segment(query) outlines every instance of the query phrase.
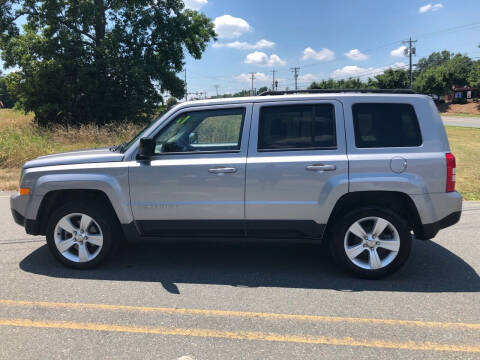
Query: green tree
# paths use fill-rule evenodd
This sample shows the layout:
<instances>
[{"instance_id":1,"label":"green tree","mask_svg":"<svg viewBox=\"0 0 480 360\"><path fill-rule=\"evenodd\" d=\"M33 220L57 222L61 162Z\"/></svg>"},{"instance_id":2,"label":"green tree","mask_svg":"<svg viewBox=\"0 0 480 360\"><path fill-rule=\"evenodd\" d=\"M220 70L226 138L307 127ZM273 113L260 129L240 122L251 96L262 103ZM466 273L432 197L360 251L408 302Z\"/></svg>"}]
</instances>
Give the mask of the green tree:
<instances>
[{"instance_id":1,"label":"green tree","mask_svg":"<svg viewBox=\"0 0 480 360\"><path fill-rule=\"evenodd\" d=\"M359 78L353 78L337 80L331 79L314 82L307 88L312 89L361 89L366 87L366 83L362 82Z\"/></svg>"},{"instance_id":2,"label":"green tree","mask_svg":"<svg viewBox=\"0 0 480 360\"><path fill-rule=\"evenodd\" d=\"M421 73L427 69L427 68L440 66L444 64L450 60L454 55L454 54L446 50L445 50L441 52L434 52L427 57L426 58L422 58L417 62L416 69L416 73Z\"/></svg>"},{"instance_id":3,"label":"green tree","mask_svg":"<svg viewBox=\"0 0 480 360\"><path fill-rule=\"evenodd\" d=\"M200 58L209 41L216 38L212 22L204 15L192 10L185 9L182 0L75 0L22 0L10 1L0 0L0 51L7 67L17 66L21 69L9 83L9 87L17 97L19 105L26 111L33 111L37 122L44 125L50 122L65 123L77 123L94 122L101 124L116 121L136 121L150 117L162 100L160 93L166 91L179 98L184 96L184 83L176 74L183 70L185 51L196 59ZM15 21L23 17L26 22L21 31Z\"/></svg>"},{"instance_id":4,"label":"green tree","mask_svg":"<svg viewBox=\"0 0 480 360\"><path fill-rule=\"evenodd\" d=\"M172 96L167 99L166 104L167 109L169 109L177 104L178 104L178 100L174 97Z\"/></svg>"},{"instance_id":5,"label":"green tree","mask_svg":"<svg viewBox=\"0 0 480 360\"><path fill-rule=\"evenodd\" d=\"M0 100L5 108L12 108L15 104L16 100L14 96L8 91L7 84L7 77L10 75L4 76L2 74L0 70Z\"/></svg>"},{"instance_id":6,"label":"green tree","mask_svg":"<svg viewBox=\"0 0 480 360\"><path fill-rule=\"evenodd\" d=\"M408 72L402 69L393 69L389 68L383 73L375 76L376 81L374 81L376 88L383 89L408 89L410 85L409 84L409 77Z\"/></svg>"},{"instance_id":7,"label":"green tree","mask_svg":"<svg viewBox=\"0 0 480 360\"><path fill-rule=\"evenodd\" d=\"M265 87L261 87L257 90L257 94L260 94L269 90L267 86L263 86Z\"/></svg>"},{"instance_id":8,"label":"green tree","mask_svg":"<svg viewBox=\"0 0 480 360\"><path fill-rule=\"evenodd\" d=\"M456 54L440 65L427 67L419 73L417 75L414 84L414 89L418 92L428 94L445 95L452 90L453 86L463 86L468 85L470 79L473 66L472 60L467 56L459 54Z\"/></svg>"},{"instance_id":9,"label":"green tree","mask_svg":"<svg viewBox=\"0 0 480 360\"><path fill-rule=\"evenodd\" d=\"M468 85L469 76L472 70L473 62L468 56L457 54L447 62L441 66L441 67L445 81L450 90L454 86L463 86Z\"/></svg>"},{"instance_id":10,"label":"green tree","mask_svg":"<svg viewBox=\"0 0 480 360\"><path fill-rule=\"evenodd\" d=\"M247 90L242 90L238 92L233 94L233 97L242 97L249 96L250 92Z\"/></svg>"},{"instance_id":11,"label":"green tree","mask_svg":"<svg viewBox=\"0 0 480 360\"><path fill-rule=\"evenodd\" d=\"M444 78L441 65L437 67L432 67L428 68L420 73L415 80L414 84L414 88L417 92L430 95L434 94L440 96L445 95L448 90L448 85Z\"/></svg>"},{"instance_id":12,"label":"green tree","mask_svg":"<svg viewBox=\"0 0 480 360\"><path fill-rule=\"evenodd\" d=\"M469 85L473 87L480 87L480 61L477 61L473 63L471 72L470 73L468 80Z\"/></svg>"}]
</instances>

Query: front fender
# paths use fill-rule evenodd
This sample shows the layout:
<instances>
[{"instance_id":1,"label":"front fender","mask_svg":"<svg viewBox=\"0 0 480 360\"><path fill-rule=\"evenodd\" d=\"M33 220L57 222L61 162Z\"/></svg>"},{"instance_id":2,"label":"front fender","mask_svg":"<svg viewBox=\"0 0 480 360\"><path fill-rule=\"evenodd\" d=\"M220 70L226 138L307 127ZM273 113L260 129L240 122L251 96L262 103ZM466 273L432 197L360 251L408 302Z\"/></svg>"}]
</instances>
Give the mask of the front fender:
<instances>
[{"instance_id":1,"label":"front fender","mask_svg":"<svg viewBox=\"0 0 480 360\"><path fill-rule=\"evenodd\" d=\"M133 221L130 205L128 186L128 172L119 177L107 174L70 173L54 174L47 174L39 176L35 183L30 206L28 206L27 214L27 218L32 219L36 219L43 198L51 191L66 190L96 190L101 191L106 194L120 222L126 224Z\"/></svg>"}]
</instances>

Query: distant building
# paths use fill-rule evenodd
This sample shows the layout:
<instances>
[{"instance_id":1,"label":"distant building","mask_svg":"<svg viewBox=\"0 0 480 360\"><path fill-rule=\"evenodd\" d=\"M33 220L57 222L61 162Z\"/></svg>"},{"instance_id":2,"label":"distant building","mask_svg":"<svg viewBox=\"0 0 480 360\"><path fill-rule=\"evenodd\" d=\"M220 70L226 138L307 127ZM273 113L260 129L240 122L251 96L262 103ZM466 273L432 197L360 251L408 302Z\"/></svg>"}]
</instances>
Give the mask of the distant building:
<instances>
[{"instance_id":1,"label":"distant building","mask_svg":"<svg viewBox=\"0 0 480 360\"><path fill-rule=\"evenodd\" d=\"M479 98L480 92L480 88L474 88L469 86L465 86L463 87L454 87L452 93L449 94L448 98L451 102L454 99L458 99L467 102L475 98Z\"/></svg>"}]
</instances>

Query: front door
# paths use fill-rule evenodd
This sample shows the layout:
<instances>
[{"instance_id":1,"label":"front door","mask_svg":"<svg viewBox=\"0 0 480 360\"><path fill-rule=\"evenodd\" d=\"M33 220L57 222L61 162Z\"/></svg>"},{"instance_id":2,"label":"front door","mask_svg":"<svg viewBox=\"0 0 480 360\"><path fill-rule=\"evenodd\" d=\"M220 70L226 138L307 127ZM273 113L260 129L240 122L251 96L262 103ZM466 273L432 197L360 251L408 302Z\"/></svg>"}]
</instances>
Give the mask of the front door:
<instances>
[{"instance_id":1,"label":"front door","mask_svg":"<svg viewBox=\"0 0 480 360\"><path fill-rule=\"evenodd\" d=\"M155 135L155 154L150 161L138 161L130 170L131 205L135 221L143 236L189 237L194 236L221 236L228 234L244 235L244 193L247 145L252 104L240 104L235 106L207 106L183 109L171 116Z\"/></svg>"},{"instance_id":2,"label":"front door","mask_svg":"<svg viewBox=\"0 0 480 360\"><path fill-rule=\"evenodd\" d=\"M246 217L249 235L266 237L321 237L329 216L337 200L348 191L348 161L346 152L344 122L342 104L334 100L304 100L263 103L254 105L247 164L246 199Z\"/></svg>"}]
</instances>

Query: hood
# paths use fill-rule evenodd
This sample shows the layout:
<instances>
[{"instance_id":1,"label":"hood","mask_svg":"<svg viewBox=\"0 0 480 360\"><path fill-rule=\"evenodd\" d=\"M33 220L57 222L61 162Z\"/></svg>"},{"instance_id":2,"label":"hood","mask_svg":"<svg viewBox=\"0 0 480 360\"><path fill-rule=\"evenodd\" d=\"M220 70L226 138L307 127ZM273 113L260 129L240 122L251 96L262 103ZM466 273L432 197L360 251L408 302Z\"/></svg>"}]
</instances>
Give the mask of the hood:
<instances>
[{"instance_id":1,"label":"hood","mask_svg":"<svg viewBox=\"0 0 480 360\"><path fill-rule=\"evenodd\" d=\"M75 164L109 162L115 162L122 161L124 155L121 153L111 151L107 148L98 148L96 149L82 150L48 155L39 157L24 164L24 169L28 168L48 166Z\"/></svg>"}]
</instances>

